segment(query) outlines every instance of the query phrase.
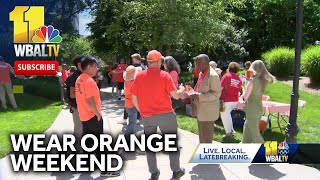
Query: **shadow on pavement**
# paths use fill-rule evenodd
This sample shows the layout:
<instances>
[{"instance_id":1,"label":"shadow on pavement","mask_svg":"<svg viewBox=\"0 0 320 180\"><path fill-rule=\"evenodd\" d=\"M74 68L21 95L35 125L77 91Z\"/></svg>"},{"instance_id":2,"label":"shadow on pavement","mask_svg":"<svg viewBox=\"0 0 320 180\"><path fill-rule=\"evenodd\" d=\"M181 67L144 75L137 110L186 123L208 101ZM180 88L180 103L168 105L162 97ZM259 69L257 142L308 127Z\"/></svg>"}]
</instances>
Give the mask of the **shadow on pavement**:
<instances>
[{"instance_id":1,"label":"shadow on pavement","mask_svg":"<svg viewBox=\"0 0 320 180\"><path fill-rule=\"evenodd\" d=\"M93 178L90 173L83 173L79 176L78 180L102 180L107 179L102 177Z\"/></svg>"},{"instance_id":2,"label":"shadow on pavement","mask_svg":"<svg viewBox=\"0 0 320 180\"><path fill-rule=\"evenodd\" d=\"M261 179L274 180L280 179L280 178L285 176L287 174L284 174L280 172L273 167L269 165L265 165L261 164L262 165L250 165L249 168L249 173L254 176Z\"/></svg>"},{"instance_id":3,"label":"shadow on pavement","mask_svg":"<svg viewBox=\"0 0 320 180\"><path fill-rule=\"evenodd\" d=\"M208 165L204 164L200 164L195 166L194 166L191 171L189 171L190 176L191 174L191 180L213 180L211 179L218 180L226 180L226 179L221 169L220 165L212 164Z\"/></svg>"},{"instance_id":4,"label":"shadow on pavement","mask_svg":"<svg viewBox=\"0 0 320 180\"><path fill-rule=\"evenodd\" d=\"M58 179L55 180L69 180L75 177L74 176L71 172L52 172L50 176L54 176Z\"/></svg>"}]
</instances>

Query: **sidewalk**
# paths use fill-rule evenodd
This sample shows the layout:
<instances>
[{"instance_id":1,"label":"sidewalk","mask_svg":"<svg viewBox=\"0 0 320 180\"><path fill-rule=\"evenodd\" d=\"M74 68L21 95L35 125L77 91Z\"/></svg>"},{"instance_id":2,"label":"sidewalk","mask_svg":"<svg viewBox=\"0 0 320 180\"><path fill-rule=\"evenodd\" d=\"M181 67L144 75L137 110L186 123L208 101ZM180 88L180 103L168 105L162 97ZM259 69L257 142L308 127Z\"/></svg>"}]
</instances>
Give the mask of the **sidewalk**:
<instances>
[{"instance_id":1,"label":"sidewalk","mask_svg":"<svg viewBox=\"0 0 320 180\"><path fill-rule=\"evenodd\" d=\"M320 171L314 168L293 164L258 165L234 164L212 165L207 165L189 164L188 162L192 154L198 143L198 135L179 129L180 144L183 146L180 158L181 164L186 170L186 175L180 179L204 180L245 179L243 180L252 179L306 179L310 180L315 179L320 179ZM18 173L12 172L10 159L8 156L0 160L0 180L27 180L31 179L48 180L54 179L63 180L75 179L86 180L99 180L104 178L100 177L99 172L75 174L67 173L34 173L30 172L26 173ZM123 119L123 102L111 97L110 92L110 88L102 89L101 93L103 102L102 102L105 131L115 135L120 133L124 125L117 123ZM125 165L121 172L121 176L109 179L122 180L147 180L150 176L148 169L146 157L144 154L130 153L124 153L124 163ZM62 110L50 128L45 133L62 132L72 132L73 124L71 115L68 110ZM160 179L167 180L171 178L172 174L169 164L169 158L166 154L159 153L157 155L158 167L161 170ZM137 126L136 133L143 133L143 126Z\"/></svg>"}]
</instances>

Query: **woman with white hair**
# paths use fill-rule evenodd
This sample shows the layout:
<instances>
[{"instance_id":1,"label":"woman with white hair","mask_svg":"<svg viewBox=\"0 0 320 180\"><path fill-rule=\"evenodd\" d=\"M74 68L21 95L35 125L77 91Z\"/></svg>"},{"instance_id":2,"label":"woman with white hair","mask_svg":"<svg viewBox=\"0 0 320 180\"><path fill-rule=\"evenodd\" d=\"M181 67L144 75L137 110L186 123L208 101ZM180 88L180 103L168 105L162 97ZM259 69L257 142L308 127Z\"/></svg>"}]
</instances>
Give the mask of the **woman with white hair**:
<instances>
[{"instance_id":1,"label":"woman with white hair","mask_svg":"<svg viewBox=\"0 0 320 180\"><path fill-rule=\"evenodd\" d=\"M252 77L248 79L248 84L242 98L245 103L246 120L244 126L242 143L264 143L264 140L260 133L259 128L259 123L263 114L262 96L265 91L268 82L275 82L276 80L274 76L268 72L264 64L261 60L256 60L250 65L249 71L253 72Z\"/></svg>"},{"instance_id":2,"label":"woman with white hair","mask_svg":"<svg viewBox=\"0 0 320 180\"><path fill-rule=\"evenodd\" d=\"M210 67L214 69L216 71L219 76L221 76L222 70L221 69L217 67L217 63L214 61L210 61L209 63Z\"/></svg>"}]
</instances>

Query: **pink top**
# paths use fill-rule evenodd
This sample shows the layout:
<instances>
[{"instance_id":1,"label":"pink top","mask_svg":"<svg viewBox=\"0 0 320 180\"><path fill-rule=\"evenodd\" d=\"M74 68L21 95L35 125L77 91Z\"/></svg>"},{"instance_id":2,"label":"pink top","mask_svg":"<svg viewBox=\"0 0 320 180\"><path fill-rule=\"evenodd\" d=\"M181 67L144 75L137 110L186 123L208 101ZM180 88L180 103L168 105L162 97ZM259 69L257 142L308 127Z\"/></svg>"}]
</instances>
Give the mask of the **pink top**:
<instances>
[{"instance_id":1,"label":"pink top","mask_svg":"<svg viewBox=\"0 0 320 180\"><path fill-rule=\"evenodd\" d=\"M10 64L4 62L0 62L0 83L11 83L10 72L10 71L12 68Z\"/></svg>"},{"instance_id":2,"label":"pink top","mask_svg":"<svg viewBox=\"0 0 320 180\"><path fill-rule=\"evenodd\" d=\"M169 73L172 78L175 85L176 87L180 86L178 84L178 75L177 71L172 71Z\"/></svg>"},{"instance_id":3,"label":"pink top","mask_svg":"<svg viewBox=\"0 0 320 180\"><path fill-rule=\"evenodd\" d=\"M62 76L62 83L63 85L68 77L68 74L66 70L61 70Z\"/></svg>"}]
</instances>

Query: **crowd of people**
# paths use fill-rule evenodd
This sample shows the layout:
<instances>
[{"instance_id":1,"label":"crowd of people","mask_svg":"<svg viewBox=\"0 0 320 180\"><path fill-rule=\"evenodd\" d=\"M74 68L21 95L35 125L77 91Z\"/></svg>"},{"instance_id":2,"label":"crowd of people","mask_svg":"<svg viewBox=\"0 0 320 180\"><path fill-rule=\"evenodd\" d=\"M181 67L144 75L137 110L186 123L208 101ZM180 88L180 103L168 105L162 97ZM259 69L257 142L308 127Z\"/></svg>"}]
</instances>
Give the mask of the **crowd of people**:
<instances>
[{"instance_id":1,"label":"crowd of people","mask_svg":"<svg viewBox=\"0 0 320 180\"><path fill-rule=\"evenodd\" d=\"M177 134L178 126L175 111L176 107L182 104L180 99L184 99L189 98L193 105L198 124L199 138L199 143L212 143L212 139L214 131L215 122L220 116L225 130L225 136L232 136L235 132L232 121L231 112L239 101L245 103L246 121L244 125L244 129L242 143L261 143L264 141L259 130L259 124L262 114L262 96L266 88L267 82L272 82L276 80L267 70L262 61L256 60L252 64L246 63L246 74L245 79L237 75L239 68L239 64L235 62L231 62L228 67L227 71L222 77L222 72L214 61L210 61L209 57L205 54L200 54L194 58L195 66L193 73L194 75L194 86L186 88L183 84L179 84L179 75L181 71L179 64L172 56L163 57L159 51L155 50L150 50L145 61L137 52L131 56L132 60L132 65L125 64L123 58L117 66L109 70L108 74L112 83L112 88L117 87L117 97L120 101L124 89L125 101L124 118L129 118L125 133L126 140L131 140L129 135L135 133L134 128L137 122L140 118L146 135L157 133L157 127L163 133ZM87 56L76 56L73 61L76 70L66 78L65 82L70 105L70 110L73 114L74 128L75 135L79 137L88 133L98 135L103 133L103 120L101 110L101 100L98 86L94 79L98 71L97 62L93 57ZM169 153L170 162L170 166L173 173L172 178L177 179L184 175L185 171L180 165L179 159L180 155L179 151ZM160 173L158 167L155 153L148 151L146 153L149 170L152 180L158 180ZM102 172L101 175L112 176L118 176L119 172ZM243 80L247 84L243 87ZM81 151L79 143L77 149ZM163 66L164 70L160 70ZM114 96L114 90L112 92Z\"/></svg>"},{"instance_id":2,"label":"crowd of people","mask_svg":"<svg viewBox=\"0 0 320 180\"><path fill-rule=\"evenodd\" d=\"M179 77L181 70L178 62L171 56L163 57L159 51L151 50L145 59L137 53L131 55L132 65L127 65L123 59L113 68L107 70L108 78L112 88L112 95L120 100L124 91L125 100L124 119L129 119L125 131L125 137L129 141L130 135L135 133L134 128L139 118L147 136L156 133L158 127L163 134L177 134L178 127L175 110L183 105L181 99L190 99L198 125L199 143L212 143L212 139L216 120L220 117L225 131L225 137L233 136L235 132L231 112L239 102L245 103L246 120L244 124L242 143L260 143L264 142L259 130L259 123L263 113L262 102L262 97L268 82L275 82L275 77L270 74L261 60L257 60L252 63L247 61L244 65L246 70L245 76L239 76L238 72L240 68L238 63L230 62L225 74L222 75L222 70L217 67L217 63L210 60L206 54L200 54L194 58L193 81L193 88L188 84L180 84ZM62 89L65 88L65 94L74 122L74 135L79 139L86 134L93 134L97 136L103 133L103 120L101 110L100 88L103 76L96 59L90 56L79 55L73 58L73 66L68 70L67 65L63 64L59 70L59 81ZM7 109L5 94L7 93L13 109L17 107L12 90L10 73L14 74L12 67L0 57L0 98L3 109ZM169 153L170 163L174 179L178 179L185 174L185 170L180 166L179 155L179 151ZM146 151L147 161L152 180L158 180L160 173L157 164L155 152ZM120 172L100 172L105 176L118 176ZM82 152L80 142L76 142L77 151ZM88 147L92 146L93 142L88 141ZM102 152L95 152L97 156ZM113 91L116 86L116 92Z\"/></svg>"}]
</instances>

